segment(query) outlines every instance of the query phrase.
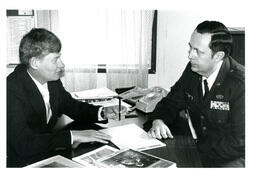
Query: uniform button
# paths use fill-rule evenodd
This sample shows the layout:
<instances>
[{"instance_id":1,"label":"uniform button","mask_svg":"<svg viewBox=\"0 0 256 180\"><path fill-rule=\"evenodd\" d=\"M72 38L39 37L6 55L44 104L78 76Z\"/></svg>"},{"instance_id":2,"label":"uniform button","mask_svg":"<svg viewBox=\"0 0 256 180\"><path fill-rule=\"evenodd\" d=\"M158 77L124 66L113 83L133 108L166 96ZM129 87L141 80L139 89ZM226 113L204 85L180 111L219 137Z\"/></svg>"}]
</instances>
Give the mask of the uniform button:
<instances>
[{"instance_id":1,"label":"uniform button","mask_svg":"<svg viewBox=\"0 0 256 180\"><path fill-rule=\"evenodd\" d=\"M216 121L219 123L220 123L223 121L221 120Z\"/></svg>"},{"instance_id":2,"label":"uniform button","mask_svg":"<svg viewBox=\"0 0 256 180\"><path fill-rule=\"evenodd\" d=\"M204 131L208 128L205 126L202 127L203 131Z\"/></svg>"},{"instance_id":3,"label":"uniform button","mask_svg":"<svg viewBox=\"0 0 256 180\"><path fill-rule=\"evenodd\" d=\"M230 72L233 72L235 70L231 69Z\"/></svg>"},{"instance_id":4,"label":"uniform button","mask_svg":"<svg viewBox=\"0 0 256 180\"><path fill-rule=\"evenodd\" d=\"M200 118L203 119L205 118L204 115L201 115Z\"/></svg>"}]
</instances>

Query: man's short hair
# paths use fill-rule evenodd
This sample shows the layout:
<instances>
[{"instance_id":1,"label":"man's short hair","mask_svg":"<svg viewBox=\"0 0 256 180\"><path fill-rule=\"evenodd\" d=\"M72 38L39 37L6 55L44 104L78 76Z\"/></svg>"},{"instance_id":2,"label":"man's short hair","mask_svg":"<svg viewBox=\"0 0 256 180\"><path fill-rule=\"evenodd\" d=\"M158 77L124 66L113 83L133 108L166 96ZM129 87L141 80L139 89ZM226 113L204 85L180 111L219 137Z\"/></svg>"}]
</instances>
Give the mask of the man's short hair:
<instances>
[{"instance_id":1,"label":"man's short hair","mask_svg":"<svg viewBox=\"0 0 256 180\"><path fill-rule=\"evenodd\" d=\"M51 53L56 53L60 52L61 48L61 43L59 39L56 35L49 31L43 28L33 28L31 31L24 35L20 43L19 50L19 54L20 62L28 67L29 67L29 60L33 57L43 57L48 54Z\"/></svg>"},{"instance_id":2,"label":"man's short hair","mask_svg":"<svg viewBox=\"0 0 256 180\"><path fill-rule=\"evenodd\" d=\"M211 34L211 40L209 44L209 48L213 51L213 56L216 52L220 51L222 51L225 53L225 57L229 56L232 50L232 38L231 34L226 26L220 22L216 21L204 21L197 26L195 30L199 33L202 34L208 33Z\"/></svg>"}]
</instances>

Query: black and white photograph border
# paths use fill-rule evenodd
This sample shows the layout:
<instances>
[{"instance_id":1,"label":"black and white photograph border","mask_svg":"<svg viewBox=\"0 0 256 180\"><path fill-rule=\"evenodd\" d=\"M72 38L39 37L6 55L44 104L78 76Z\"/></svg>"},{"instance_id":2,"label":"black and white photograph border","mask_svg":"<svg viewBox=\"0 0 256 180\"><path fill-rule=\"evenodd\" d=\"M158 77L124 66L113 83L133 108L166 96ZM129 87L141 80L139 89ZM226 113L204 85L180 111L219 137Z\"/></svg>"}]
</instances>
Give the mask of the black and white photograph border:
<instances>
[{"instance_id":1,"label":"black and white photograph border","mask_svg":"<svg viewBox=\"0 0 256 180\"><path fill-rule=\"evenodd\" d=\"M0 68L1 100L2 101L0 114L1 118L0 140L1 144L0 164L2 176L7 179L16 179L20 178L33 179L44 179L47 177L52 179L56 178L61 179L78 179L82 178L91 179L100 179L104 178L119 179L125 177L128 179L158 179L173 178L186 179L190 178L205 179L215 179L219 178L224 179L228 178L237 179L251 179L254 167L255 153L255 145L254 140L255 134L254 126L255 128L254 112L255 94L256 90L254 85L255 83L255 62L254 58L255 46L255 6L251 0L237 0L229 1L217 0L213 1L199 0L180 0L176 2L169 0L159 0L155 1L151 0L128 0L124 1L118 0L96 0L92 1L80 0L69 1L47 0L42 1L26 0L2 0L0 8L0 22L1 26L0 31ZM6 88L6 20L5 9L57 9L61 8L65 9L74 8L83 9L84 7L89 8L95 7L100 8L129 8L156 9L182 11L196 11L203 15L208 12L212 12L217 13L221 16L227 16L231 14L236 14L235 21L237 17L243 18L246 25L245 29L246 33L246 95L246 168L240 169L205 169L197 168L154 170L147 169L139 171L135 169L131 170L89 169L66 170L58 169L43 171L39 169L6 169L6 162Z\"/></svg>"}]
</instances>

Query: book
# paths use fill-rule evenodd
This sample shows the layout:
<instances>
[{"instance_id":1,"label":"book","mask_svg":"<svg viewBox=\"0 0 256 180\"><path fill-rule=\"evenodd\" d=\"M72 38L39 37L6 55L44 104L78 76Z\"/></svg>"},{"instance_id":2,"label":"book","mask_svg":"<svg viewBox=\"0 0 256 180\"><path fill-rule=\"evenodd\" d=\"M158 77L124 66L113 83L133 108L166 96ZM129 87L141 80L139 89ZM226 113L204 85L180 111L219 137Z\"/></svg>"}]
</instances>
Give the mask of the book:
<instances>
[{"instance_id":1,"label":"book","mask_svg":"<svg viewBox=\"0 0 256 180\"><path fill-rule=\"evenodd\" d=\"M147 153L141 152L131 149L118 150L107 145L90 152L74 158L72 159L75 161L82 164L87 167L108 168L150 168L148 167L155 168L165 168L176 167L176 163L167 160L151 155Z\"/></svg>"},{"instance_id":2,"label":"book","mask_svg":"<svg viewBox=\"0 0 256 180\"><path fill-rule=\"evenodd\" d=\"M26 168L79 168L84 167L84 166L78 163L64 157L60 155L56 155L56 156L51 157L35 163L31 164L27 166L24 167Z\"/></svg>"},{"instance_id":3,"label":"book","mask_svg":"<svg viewBox=\"0 0 256 180\"><path fill-rule=\"evenodd\" d=\"M166 146L167 145L158 140L149 136L146 131L145 131L141 128L135 124L128 124L126 125L125 125L99 130L111 136L111 142L115 144L118 148L123 149L132 149L140 151Z\"/></svg>"}]
</instances>

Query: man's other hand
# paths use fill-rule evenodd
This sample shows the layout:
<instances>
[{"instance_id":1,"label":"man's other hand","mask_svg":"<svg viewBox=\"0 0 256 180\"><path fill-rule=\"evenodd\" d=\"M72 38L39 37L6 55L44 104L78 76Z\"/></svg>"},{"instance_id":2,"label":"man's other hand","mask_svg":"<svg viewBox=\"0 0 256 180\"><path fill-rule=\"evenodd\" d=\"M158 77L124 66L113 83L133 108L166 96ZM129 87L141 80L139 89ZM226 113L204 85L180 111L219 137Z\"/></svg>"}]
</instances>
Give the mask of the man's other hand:
<instances>
[{"instance_id":1,"label":"man's other hand","mask_svg":"<svg viewBox=\"0 0 256 180\"><path fill-rule=\"evenodd\" d=\"M118 119L119 117L119 106L117 105L114 106L104 107L104 116L108 119ZM120 115L124 117L127 114L128 110L125 106L121 106L120 113Z\"/></svg>"},{"instance_id":2,"label":"man's other hand","mask_svg":"<svg viewBox=\"0 0 256 180\"><path fill-rule=\"evenodd\" d=\"M165 124L162 120L158 119L157 119L153 121L152 126L152 127L148 132L149 135L154 138L160 139L165 138L163 139L169 138L173 138L173 136L170 130Z\"/></svg>"},{"instance_id":3,"label":"man's other hand","mask_svg":"<svg viewBox=\"0 0 256 180\"><path fill-rule=\"evenodd\" d=\"M111 137L108 135L102 132L94 130L83 130L81 131L72 131L73 138L73 142L72 147L75 148L81 143L94 142L98 142L106 144L111 140Z\"/></svg>"}]
</instances>

